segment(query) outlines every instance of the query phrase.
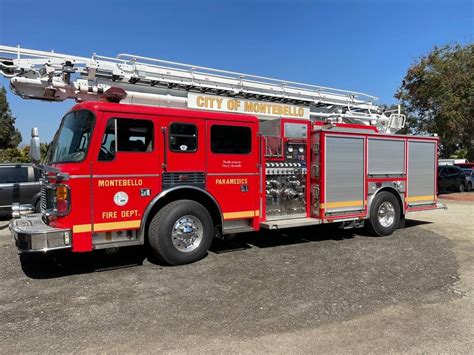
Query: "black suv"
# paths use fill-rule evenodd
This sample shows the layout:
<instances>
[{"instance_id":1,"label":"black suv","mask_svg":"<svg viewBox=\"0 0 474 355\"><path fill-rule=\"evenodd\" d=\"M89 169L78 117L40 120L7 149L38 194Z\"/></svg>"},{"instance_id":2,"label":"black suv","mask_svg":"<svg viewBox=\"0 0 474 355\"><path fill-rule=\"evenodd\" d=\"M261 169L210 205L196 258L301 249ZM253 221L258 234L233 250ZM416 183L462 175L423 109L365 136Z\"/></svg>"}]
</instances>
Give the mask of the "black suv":
<instances>
[{"instance_id":1,"label":"black suv","mask_svg":"<svg viewBox=\"0 0 474 355\"><path fill-rule=\"evenodd\" d=\"M448 190L455 191L464 192L466 188L466 179L462 169L456 166L438 166L438 192Z\"/></svg>"},{"instance_id":2,"label":"black suv","mask_svg":"<svg viewBox=\"0 0 474 355\"><path fill-rule=\"evenodd\" d=\"M0 215L6 216L10 216L12 203L18 202L22 204L31 204L38 212L40 208L40 181L39 183L40 174L39 170L35 168L33 164L18 164L13 163L9 164L0 164Z\"/></svg>"}]
</instances>

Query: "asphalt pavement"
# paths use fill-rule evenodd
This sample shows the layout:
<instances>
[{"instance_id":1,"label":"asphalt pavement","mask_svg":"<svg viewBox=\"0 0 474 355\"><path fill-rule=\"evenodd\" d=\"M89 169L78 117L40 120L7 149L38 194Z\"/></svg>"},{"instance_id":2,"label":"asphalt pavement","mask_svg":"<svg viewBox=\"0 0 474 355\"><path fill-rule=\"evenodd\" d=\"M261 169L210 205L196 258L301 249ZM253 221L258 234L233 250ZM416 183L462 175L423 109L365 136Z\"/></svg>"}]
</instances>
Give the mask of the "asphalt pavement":
<instances>
[{"instance_id":1,"label":"asphalt pavement","mask_svg":"<svg viewBox=\"0 0 474 355\"><path fill-rule=\"evenodd\" d=\"M312 353L449 352L472 353L474 349L474 202L450 202L449 209L411 214L405 227L388 237L371 237L360 231L342 230L333 225L240 235L231 241L216 241L205 259L193 264L176 267L165 267L148 260L141 248L123 249L116 255L107 255L103 252L84 254L19 255L12 246L6 223L0 223L0 353L36 352L155 352L182 353L208 352L216 353Z\"/></svg>"}]
</instances>

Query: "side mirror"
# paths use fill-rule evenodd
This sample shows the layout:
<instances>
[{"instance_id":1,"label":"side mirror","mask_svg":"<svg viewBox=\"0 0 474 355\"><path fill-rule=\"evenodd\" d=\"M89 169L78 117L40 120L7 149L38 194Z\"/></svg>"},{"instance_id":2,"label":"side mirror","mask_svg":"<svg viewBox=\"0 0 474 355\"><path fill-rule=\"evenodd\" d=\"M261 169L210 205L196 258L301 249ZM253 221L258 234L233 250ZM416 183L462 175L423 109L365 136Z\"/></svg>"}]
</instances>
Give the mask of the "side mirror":
<instances>
[{"instance_id":1,"label":"side mirror","mask_svg":"<svg viewBox=\"0 0 474 355\"><path fill-rule=\"evenodd\" d=\"M39 131L37 127L33 127L31 131L30 153L30 158L34 163L38 163L41 159L40 143L39 136Z\"/></svg>"}]
</instances>

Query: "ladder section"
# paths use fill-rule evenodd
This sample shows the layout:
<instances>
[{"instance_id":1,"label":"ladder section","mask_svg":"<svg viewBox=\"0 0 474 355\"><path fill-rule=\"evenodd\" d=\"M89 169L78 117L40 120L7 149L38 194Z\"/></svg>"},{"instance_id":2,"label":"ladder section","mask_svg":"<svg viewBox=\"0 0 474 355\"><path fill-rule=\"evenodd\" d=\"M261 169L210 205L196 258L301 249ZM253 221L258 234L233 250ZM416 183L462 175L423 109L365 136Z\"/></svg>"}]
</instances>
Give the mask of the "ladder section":
<instances>
[{"instance_id":1,"label":"ladder section","mask_svg":"<svg viewBox=\"0 0 474 355\"><path fill-rule=\"evenodd\" d=\"M79 74L79 80L76 79L76 90L80 90L82 86L87 86L89 91L93 92L103 87L122 83L152 88L157 87L235 97L282 102L304 105L334 105L365 109L374 108L373 102L377 97L361 93L264 77L162 60L127 54L120 54L115 58L107 57L94 54L91 58L82 57L50 52L26 49L18 47L0 46L0 70L4 77L33 79L50 82L54 86L65 89L72 84L72 74ZM12 83L26 83L25 80L12 80ZM148 92L144 88L137 91Z\"/></svg>"},{"instance_id":2,"label":"ladder section","mask_svg":"<svg viewBox=\"0 0 474 355\"><path fill-rule=\"evenodd\" d=\"M13 92L23 98L50 101L63 101L70 98L79 101L98 100L110 87L119 87L126 91L127 97L121 102L170 107L189 107L188 95L194 93L264 102L297 105L308 108L310 118L337 122L361 123L368 125L376 125L381 131L389 133L404 123L404 116L389 117L379 112L374 102L377 98L368 94L253 75L180 63L128 54L119 54L116 58L93 54L90 58L59 53L7 46L0 46L0 74L9 79Z\"/></svg>"}]
</instances>

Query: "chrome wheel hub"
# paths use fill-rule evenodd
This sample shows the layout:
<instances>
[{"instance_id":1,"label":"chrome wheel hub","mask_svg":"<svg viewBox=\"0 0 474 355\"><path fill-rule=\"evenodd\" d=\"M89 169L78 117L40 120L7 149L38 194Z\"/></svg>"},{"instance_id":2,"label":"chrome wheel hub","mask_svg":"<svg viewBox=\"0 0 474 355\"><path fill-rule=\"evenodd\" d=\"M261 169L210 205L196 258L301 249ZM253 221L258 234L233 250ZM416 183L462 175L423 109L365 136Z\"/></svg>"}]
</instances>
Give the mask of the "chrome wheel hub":
<instances>
[{"instance_id":1,"label":"chrome wheel hub","mask_svg":"<svg viewBox=\"0 0 474 355\"><path fill-rule=\"evenodd\" d=\"M381 225L386 228L391 226L394 222L395 218L395 209L392 203L388 202L389 201L385 201L379 206L378 213L378 220L380 224Z\"/></svg>"},{"instance_id":2,"label":"chrome wheel hub","mask_svg":"<svg viewBox=\"0 0 474 355\"><path fill-rule=\"evenodd\" d=\"M203 227L201 221L197 217L190 215L186 215L178 219L173 226L172 235L171 235L173 244L176 249L182 252L190 252L198 248L203 238Z\"/></svg>"}]
</instances>

